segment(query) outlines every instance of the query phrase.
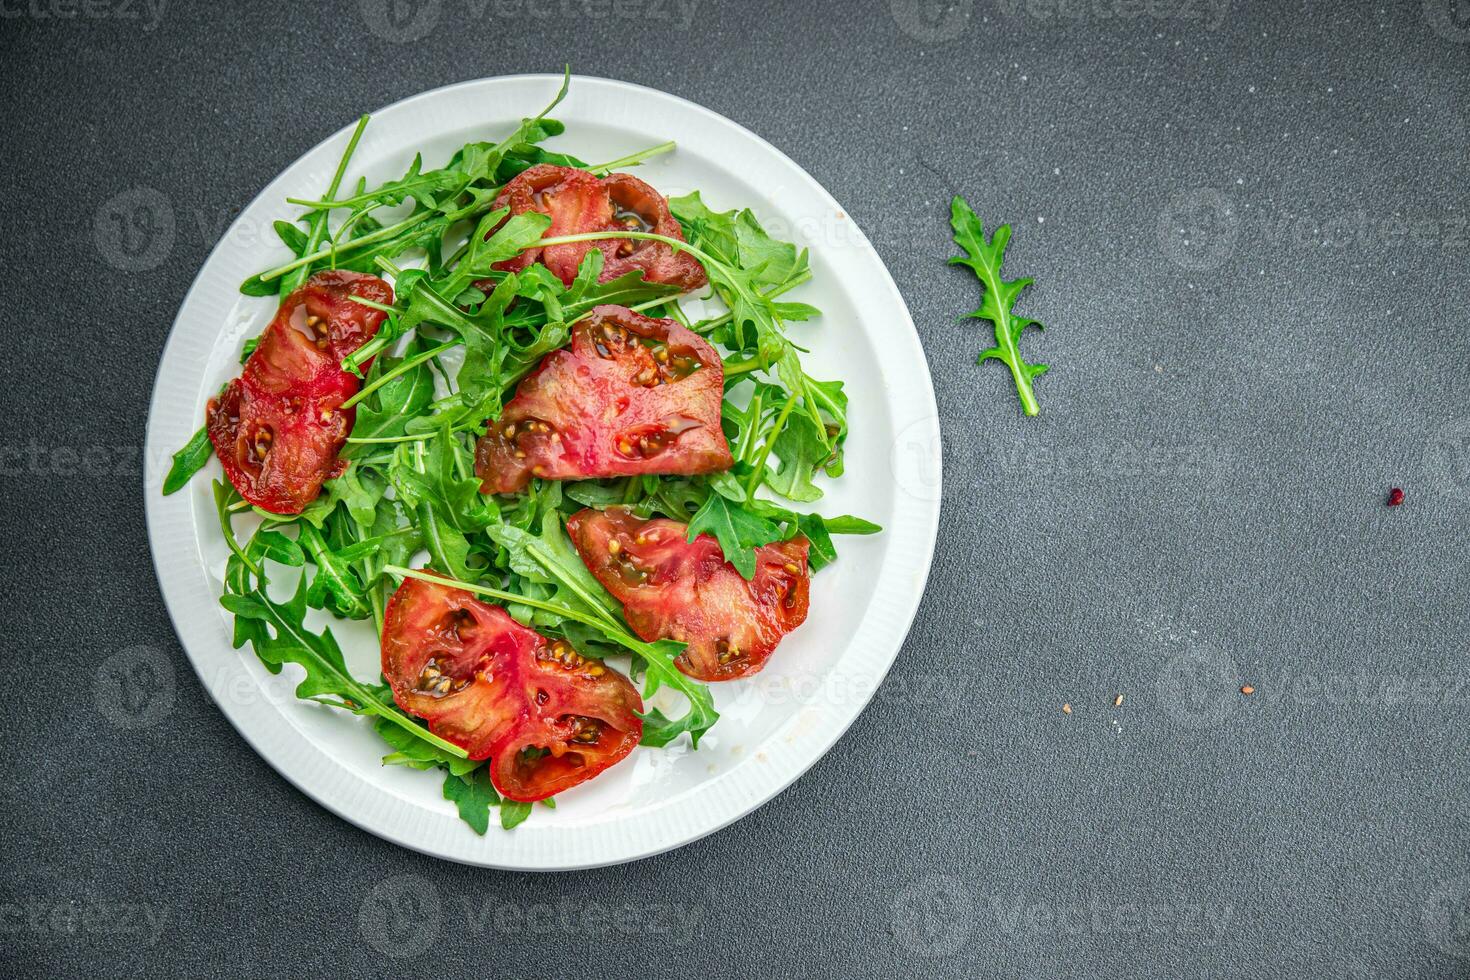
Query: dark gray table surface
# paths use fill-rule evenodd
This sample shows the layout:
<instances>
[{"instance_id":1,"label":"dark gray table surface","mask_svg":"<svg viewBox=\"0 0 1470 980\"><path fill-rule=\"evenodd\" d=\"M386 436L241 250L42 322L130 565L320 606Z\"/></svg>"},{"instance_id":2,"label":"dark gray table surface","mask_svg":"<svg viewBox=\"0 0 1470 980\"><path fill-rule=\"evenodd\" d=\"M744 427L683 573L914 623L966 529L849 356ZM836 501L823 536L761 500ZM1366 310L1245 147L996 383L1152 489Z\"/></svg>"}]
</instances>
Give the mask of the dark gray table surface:
<instances>
[{"instance_id":1,"label":"dark gray table surface","mask_svg":"<svg viewBox=\"0 0 1470 980\"><path fill-rule=\"evenodd\" d=\"M3 0L0 57L5 83L2 265L12 301L0 387L4 546L0 623L9 674L0 823L0 974L19 976L363 975L391 970L482 976L1458 977L1470 974L1470 797L1466 789L1470 355L1467 327L1470 5L1461 0L1324 3L1155 0L773 3L430 0L344 4ZM275 775L207 700L177 641L154 582L143 517L141 447L155 367L174 313L199 266L237 209L302 152L362 112L455 80L562 66L686 96L758 132L807 168L866 228L911 307L933 374L946 442L943 523L926 601L883 691L825 760L746 820L678 852L619 868L548 877L472 870L403 851L339 820ZM979 297L968 273L948 267L947 199L958 190L989 220L1013 222L1012 272L1038 278L1022 309L1050 326L1025 346L1054 370L1038 383L1042 416L1024 420L1002 369L974 364L984 331L958 319Z\"/></svg>"}]
</instances>

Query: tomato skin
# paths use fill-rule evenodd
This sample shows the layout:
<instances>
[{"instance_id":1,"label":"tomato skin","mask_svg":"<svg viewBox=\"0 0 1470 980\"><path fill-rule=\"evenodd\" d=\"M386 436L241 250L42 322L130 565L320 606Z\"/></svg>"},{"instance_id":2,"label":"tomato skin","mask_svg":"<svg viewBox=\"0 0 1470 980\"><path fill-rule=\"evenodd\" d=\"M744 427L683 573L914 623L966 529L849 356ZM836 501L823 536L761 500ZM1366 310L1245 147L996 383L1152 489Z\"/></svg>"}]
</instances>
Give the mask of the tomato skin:
<instances>
[{"instance_id":1,"label":"tomato skin","mask_svg":"<svg viewBox=\"0 0 1470 980\"><path fill-rule=\"evenodd\" d=\"M642 520L627 509L614 507L602 512L586 508L567 519L567 530L586 567L623 604L628 625L645 641L669 638L689 644L676 663L681 671L701 681L724 681L759 673L784 635L802 625L808 612L810 577L807 560L810 543L802 536L756 549L756 575L748 582L726 561L716 538L704 533L688 542L688 525L665 518Z\"/></svg>"},{"instance_id":2,"label":"tomato skin","mask_svg":"<svg viewBox=\"0 0 1470 980\"><path fill-rule=\"evenodd\" d=\"M360 379L340 369L340 361L366 343L377 331L386 314L347 299L355 294L390 306L393 300L392 287L379 277L346 271L317 273L285 299L238 378L232 380L221 395L208 403L206 423L208 434L230 482L247 502L276 514L298 514L319 494L322 483L338 471L337 455L351 430L356 411L339 407L360 389Z\"/></svg>"},{"instance_id":3,"label":"tomato skin","mask_svg":"<svg viewBox=\"0 0 1470 980\"><path fill-rule=\"evenodd\" d=\"M721 357L707 341L672 320L647 318L623 307L603 305L573 327L570 347L550 353L518 386L515 395L477 443L476 470L485 493L514 493L525 488L532 477L565 480L650 474L690 475L727 469L734 463L720 421L724 377Z\"/></svg>"},{"instance_id":4,"label":"tomato skin","mask_svg":"<svg viewBox=\"0 0 1470 980\"><path fill-rule=\"evenodd\" d=\"M408 577L392 597L385 613L381 647L382 671L400 708L427 721L431 732L465 749L471 759L491 759L490 774L497 791L508 799L529 802L543 799L590 779L629 755L642 736L642 698L625 676L593 659L584 659L562 641L553 642L515 621L503 608L485 603L446 580L441 584ZM523 754L526 749L545 750L534 759Z\"/></svg>"},{"instance_id":5,"label":"tomato skin","mask_svg":"<svg viewBox=\"0 0 1470 980\"><path fill-rule=\"evenodd\" d=\"M683 230L668 208L667 199L648 184L628 174L613 174L601 179L584 170L542 163L527 169L508 183L494 201L494 208L508 207L513 215L535 210L553 219L544 237L629 229L646 230L684 242ZM668 244L651 240L611 239L528 249L515 258L496 265L497 270L521 271L538 260L569 286L584 255L595 249L604 254L604 266L598 280L604 283L634 270L642 270L646 282L667 283L688 291L708 284L702 265L686 252L676 252Z\"/></svg>"}]
</instances>

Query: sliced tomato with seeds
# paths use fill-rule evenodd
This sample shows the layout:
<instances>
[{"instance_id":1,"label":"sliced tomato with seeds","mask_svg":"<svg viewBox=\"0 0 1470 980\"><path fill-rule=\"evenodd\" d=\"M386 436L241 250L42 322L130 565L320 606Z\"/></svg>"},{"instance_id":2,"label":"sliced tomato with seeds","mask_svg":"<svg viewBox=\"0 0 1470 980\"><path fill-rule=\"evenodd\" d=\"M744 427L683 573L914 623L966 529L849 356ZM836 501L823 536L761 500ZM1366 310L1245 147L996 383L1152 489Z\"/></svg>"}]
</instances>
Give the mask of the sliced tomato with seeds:
<instances>
[{"instance_id":1,"label":"sliced tomato with seeds","mask_svg":"<svg viewBox=\"0 0 1470 980\"><path fill-rule=\"evenodd\" d=\"M805 621L809 603L808 541L801 537L756 548L756 572L749 582L726 560L716 538L702 533L690 542L686 524L663 518L641 520L626 508L611 508L604 513L585 508L567 520L567 530L588 570L623 604L628 623L643 640L675 639L688 645L675 664L687 675L703 681L729 680L759 673L783 637Z\"/></svg>"},{"instance_id":2,"label":"sliced tomato with seeds","mask_svg":"<svg viewBox=\"0 0 1470 980\"><path fill-rule=\"evenodd\" d=\"M603 305L573 326L571 346L548 354L534 372L521 381L514 396L478 443L476 469L486 493L511 493L524 489L532 477L567 480L651 474L690 475L727 469L734 463L720 421L724 371L719 355L709 343L675 321L645 317L623 307Z\"/></svg>"},{"instance_id":3,"label":"sliced tomato with seeds","mask_svg":"<svg viewBox=\"0 0 1470 980\"><path fill-rule=\"evenodd\" d=\"M524 802L543 799L590 779L627 756L642 738L641 697L626 677L597 660L582 657L564 640L551 641L514 620L503 608L485 603L447 580L442 584L408 577L392 597L385 613L381 648L382 671L400 708L427 721L432 732L465 749L471 759L491 759L491 780L503 797Z\"/></svg>"},{"instance_id":4,"label":"sliced tomato with seeds","mask_svg":"<svg viewBox=\"0 0 1470 980\"><path fill-rule=\"evenodd\" d=\"M611 225L614 213L610 199L596 176L581 170L549 164L539 164L531 167L510 181L493 202L495 208L509 207L512 215L533 211L548 215L552 220L543 237L554 237L606 230ZM595 248L609 252L616 249L617 241L603 241L568 244L528 249L513 259L497 264L496 269L518 272L539 261L565 282L570 284L584 255Z\"/></svg>"},{"instance_id":5,"label":"sliced tomato with seeds","mask_svg":"<svg viewBox=\"0 0 1470 980\"><path fill-rule=\"evenodd\" d=\"M354 294L389 306L393 302L392 286L376 276L331 270L315 275L285 299L242 371L207 408L207 432L229 480L247 502L277 514L298 514L319 494L322 483L341 470L337 455L349 434L355 413L340 406L360 389L360 379L342 370L339 362L373 337L386 314L348 299Z\"/></svg>"},{"instance_id":6,"label":"sliced tomato with seeds","mask_svg":"<svg viewBox=\"0 0 1470 980\"><path fill-rule=\"evenodd\" d=\"M608 281L635 270L643 270L645 281L675 285L684 290L698 289L708 283L707 275L699 262L687 252L674 250L668 243L651 240L625 239L615 243L616 247L607 253L601 279ZM670 211L666 198L646 182L627 174L612 174L601 181L614 207L614 225L637 231L650 232L683 241L682 228Z\"/></svg>"},{"instance_id":7,"label":"sliced tomato with seeds","mask_svg":"<svg viewBox=\"0 0 1470 980\"><path fill-rule=\"evenodd\" d=\"M584 170L550 164L538 164L525 170L506 185L493 203L495 208L508 207L513 215L535 210L553 219L543 237L551 238L584 233L623 230L649 232L684 241L683 230L670 211L666 198L650 185L628 174L613 174L601 179ZM676 252L665 242L631 239L609 239L528 249L515 258L495 265L498 270L521 271L538 260L569 286L584 256L591 250L602 251L605 261L599 281L606 282L632 271L642 270L645 281L674 285L686 290L702 287L709 281L700 263L686 252Z\"/></svg>"}]
</instances>

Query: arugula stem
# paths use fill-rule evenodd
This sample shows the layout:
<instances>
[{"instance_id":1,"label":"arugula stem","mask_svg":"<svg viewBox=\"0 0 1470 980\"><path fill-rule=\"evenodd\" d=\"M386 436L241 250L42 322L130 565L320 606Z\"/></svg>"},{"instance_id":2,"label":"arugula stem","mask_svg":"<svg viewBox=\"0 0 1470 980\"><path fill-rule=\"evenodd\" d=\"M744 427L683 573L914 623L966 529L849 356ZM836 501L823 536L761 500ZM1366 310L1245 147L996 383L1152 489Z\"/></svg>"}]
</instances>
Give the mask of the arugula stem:
<instances>
[{"instance_id":1,"label":"arugula stem","mask_svg":"<svg viewBox=\"0 0 1470 980\"><path fill-rule=\"evenodd\" d=\"M505 603L521 605L562 616L600 630L609 630L609 624L595 617L581 613L569 607L523 596L486 586L454 580L446 580L443 576L395 565L385 565L382 572L402 578L412 578L477 594ZM618 627L611 631L619 634L630 643L637 642Z\"/></svg>"},{"instance_id":2,"label":"arugula stem","mask_svg":"<svg viewBox=\"0 0 1470 980\"><path fill-rule=\"evenodd\" d=\"M305 255L293 261L260 274L259 279L263 282L268 282L296 269L324 258L335 256L340 251L354 252L365 246L389 239L405 231L432 220L445 219L446 227L472 214L481 208L480 204L473 203L453 212L422 211L401 221L347 242L339 248L335 246Z\"/></svg>"},{"instance_id":3,"label":"arugula stem","mask_svg":"<svg viewBox=\"0 0 1470 980\"><path fill-rule=\"evenodd\" d=\"M676 146L676 142L671 140L657 145L602 164L595 165L587 169L593 173L607 173L615 168L636 165L649 158L672 151Z\"/></svg>"},{"instance_id":4,"label":"arugula stem","mask_svg":"<svg viewBox=\"0 0 1470 980\"><path fill-rule=\"evenodd\" d=\"M431 432L414 435L408 435L388 437L365 437L361 438L349 437L346 441L350 444L370 445L375 444L392 444L412 442L423 442L435 437L438 432Z\"/></svg>"},{"instance_id":5,"label":"arugula stem","mask_svg":"<svg viewBox=\"0 0 1470 980\"><path fill-rule=\"evenodd\" d=\"M354 153L369 120L370 115L364 114L359 121L340 160L329 187L324 196L325 202L330 202L335 196L339 188L349 162ZM321 208L317 207L311 217L308 237L303 247L303 252L310 253L319 246L327 230L328 212ZM299 286L304 279L304 273L299 272L292 275L282 284L288 292Z\"/></svg>"},{"instance_id":6,"label":"arugula stem","mask_svg":"<svg viewBox=\"0 0 1470 980\"><path fill-rule=\"evenodd\" d=\"M216 508L221 529L227 545L231 551L258 578L262 573L260 566L248 556L240 546L233 532L231 503L237 492L232 485L227 492L218 480L215 485Z\"/></svg>"},{"instance_id":7,"label":"arugula stem","mask_svg":"<svg viewBox=\"0 0 1470 980\"><path fill-rule=\"evenodd\" d=\"M527 545L527 552L554 577L559 580L590 608L596 610L600 615L605 626L621 632L623 627L614 614L573 579L567 576L555 562L534 545Z\"/></svg>"},{"instance_id":8,"label":"arugula stem","mask_svg":"<svg viewBox=\"0 0 1470 980\"><path fill-rule=\"evenodd\" d=\"M728 264L716 259L700 249L684 241L656 233L620 230L604 232L590 232L542 238L526 246L527 249L592 241L630 239L658 241L666 244L677 251L686 251L700 261L725 269L730 269Z\"/></svg>"},{"instance_id":9,"label":"arugula stem","mask_svg":"<svg viewBox=\"0 0 1470 980\"><path fill-rule=\"evenodd\" d=\"M407 359L366 386L340 406L341 409L350 409L381 387L422 363L462 343L459 339L447 342Z\"/></svg>"},{"instance_id":10,"label":"arugula stem","mask_svg":"<svg viewBox=\"0 0 1470 980\"><path fill-rule=\"evenodd\" d=\"M810 280L812 276L810 269L806 269L800 274L775 287L765 291L762 295L767 298L774 298L785 293ZM734 312L727 312L720 316L694 325L690 329L699 334L704 335L731 321Z\"/></svg>"},{"instance_id":11,"label":"arugula stem","mask_svg":"<svg viewBox=\"0 0 1470 980\"><path fill-rule=\"evenodd\" d=\"M750 405L747 410L752 420L751 424L744 434L737 456L737 460L744 461L753 449L757 430L763 411L762 395L759 388L752 397Z\"/></svg>"},{"instance_id":12,"label":"arugula stem","mask_svg":"<svg viewBox=\"0 0 1470 980\"><path fill-rule=\"evenodd\" d=\"M767 366L758 356L743 361L725 362L723 368L723 374L727 377L761 369Z\"/></svg>"},{"instance_id":13,"label":"arugula stem","mask_svg":"<svg viewBox=\"0 0 1470 980\"><path fill-rule=\"evenodd\" d=\"M761 453L755 462L753 471L745 487L747 500L753 500L757 488L763 480L766 462L772 451L775 443L800 397L799 393L790 396L784 404L771 429Z\"/></svg>"},{"instance_id":14,"label":"arugula stem","mask_svg":"<svg viewBox=\"0 0 1470 980\"><path fill-rule=\"evenodd\" d=\"M433 216L433 212L421 212L395 224L390 225L351 241L343 248L348 250L390 238L404 231L423 223ZM261 273L259 277L262 281L270 281L296 269L336 254L339 250L336 246L306 254L292 262Z\"/></svg>"}]
</instances>

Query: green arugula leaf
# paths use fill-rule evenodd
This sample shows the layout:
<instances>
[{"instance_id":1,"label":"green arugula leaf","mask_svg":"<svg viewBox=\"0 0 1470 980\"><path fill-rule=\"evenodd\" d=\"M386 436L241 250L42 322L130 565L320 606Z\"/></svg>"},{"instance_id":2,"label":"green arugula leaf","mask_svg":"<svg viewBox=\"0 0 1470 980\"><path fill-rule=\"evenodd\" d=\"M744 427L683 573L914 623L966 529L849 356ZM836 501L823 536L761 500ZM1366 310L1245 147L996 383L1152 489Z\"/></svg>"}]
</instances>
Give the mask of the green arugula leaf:
<instances>
[{"instance_id":1,"label":"green arugula leaf","mask_svg":"<svg viewBox=\"0 0 1470 980\"><path fill-rule=\"evenodd\" d=\"M753 579L756 567L755 549L781 539L781 531L775 524L748 511L718 494L711 494L689 523L688 540L692 541L701 533L711 533L719 542L726 559L747 580Z\"/></svg>"},{"instance_id":2,"label":"green arugula leaf","mask_svg":"<svg viewBox=\"0 0 1470 980\"><path fill-rule=\"evenodd\" d=\"M483 760L474 760L451 754L416 736L398 725L384 719L377 719L374 724L374 731L396 751L383 757L383 764L400 765L421 770L442 769L451 775L458 776L470 773L483 765Z\"/></svg>"},{"instance_id":3,"label":"green arugula leaf","mask_svg":"<svg viewBox=\"0 0 1470 980\"><path fill-rule=\"evenodd\" d=\"M984 289L981 307L967 316L989 320L994 326L995 346L982 351L977 363L990 359L1000 360L1010 369L1025 416L1036 416L1040 410L1031 383L1049 368L1044 364L1028 364L1019 352L1019 343L1027 327L1043 328L1039 322L1014 314L1013 309L1016 298L1033 280L1029 278L1007 281L1002 276L1004 254L1011 235L1010 225L1001 225L988 242L981 221L962 197L956 196L952 201L951 223L955 241L967 254L949 259L950 264L962 265L972 270Z\"/></svg>"},{"instance_id":4,"label":"green arugula leaf","mask_svg":"<svg viewBox=\"0 0 1470 980\"><path fill-rule=\"evenodd\" d=\"M489 810L495 806L515 803L511 801L502 802L490 779L488 768L482 767L471 772L462 774L446 773L443 789L443 796L456 804L460 816L480 837L486 833L489 825ZM515 825L523 821L529 813L529 805L525 805L528 813L515 820ZM502 826L506 820L505 812L502 808Z\"/></svg>"},{"instance_id":5,"label":"green arugula leaf","mask_svg":"<svg viewBox=\"0 0 1470 980\"><path fill-rule=\"evenodd\" d=\"M256 655L266 664L278 670L286 663L294 663L303 667L307 673L296 689L297 697L361 714L373 715L386 720L453 755L464 756L464 750L434 735L384 700L382 696L349 674L340 648L328 628L316 635L304 626L308 584L304 575L293 597L285 605L274 602L260 586L242 594L228 592L221 597L221 604L238 617L258 621L266 626L251 637Z\"/></svg>"},{"instance_id":6,"label":"green arugula leaf","mask_svg":"<svg viewBox=\"0 0 1470 980\"><path fill-rule=\"evenodd\" d=\"M532 804L518 801L503 800L500 807L501 827L505 830L511 830L522 823L529 817L532 810Z\"/></svg>"},{"instance_id":7,"label":"green arugula leaf","mask_svg":"<svg viewBox=\"0 0 1470 980\"><path fill-rule=\"evenodd\" d=\"M186 445L173 455L171 467L162 485L162 491L165 496L181 490L196 473L206 465L213 451L213 448L205 427L201 426L191 438Z\"/></svg>"}]
</instances>

